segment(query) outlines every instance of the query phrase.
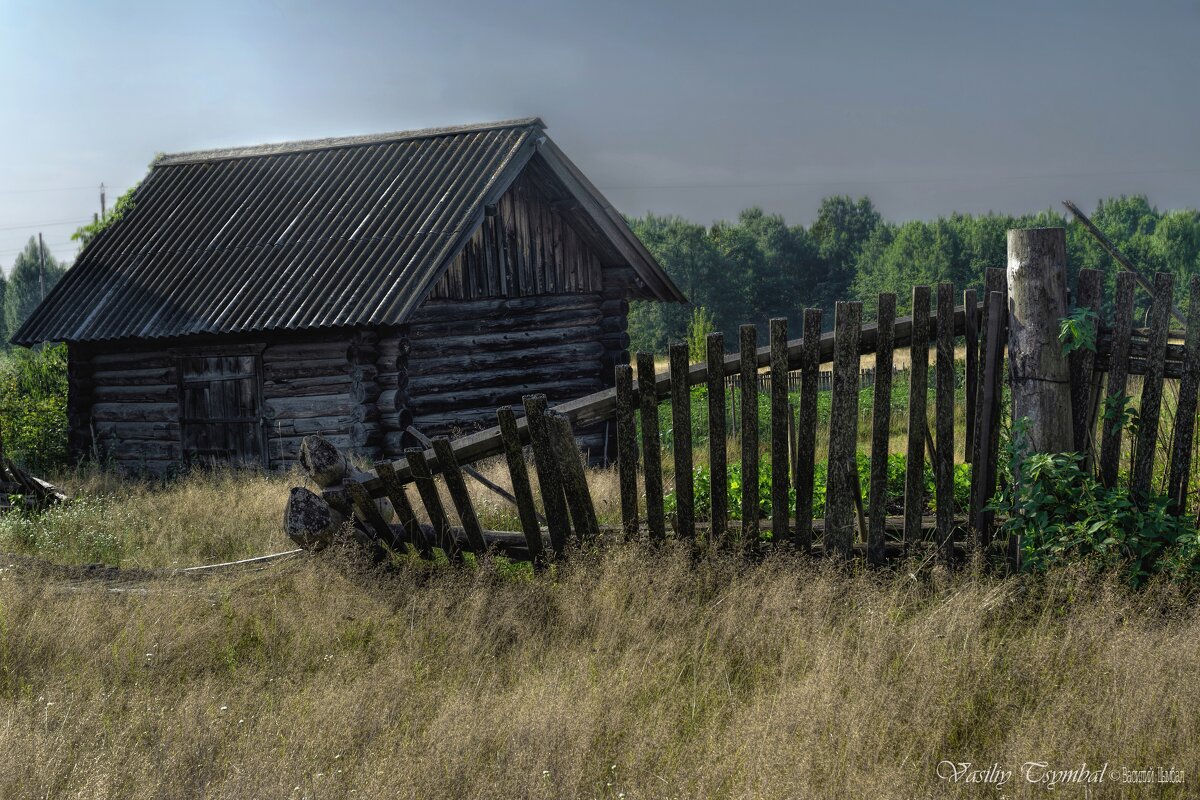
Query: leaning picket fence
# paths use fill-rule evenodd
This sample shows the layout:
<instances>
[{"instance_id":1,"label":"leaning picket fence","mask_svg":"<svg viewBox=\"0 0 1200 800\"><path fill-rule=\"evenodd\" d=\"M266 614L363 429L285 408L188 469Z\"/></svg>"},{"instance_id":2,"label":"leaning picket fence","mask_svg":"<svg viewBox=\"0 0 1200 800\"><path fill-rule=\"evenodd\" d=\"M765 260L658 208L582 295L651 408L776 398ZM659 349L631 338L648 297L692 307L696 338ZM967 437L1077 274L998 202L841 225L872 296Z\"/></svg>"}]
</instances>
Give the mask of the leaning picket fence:
<instances>
[{"instance_id":1,"label":"leaning picket fence","mask_svg":"<svg viewBox=\"0 0 1200 800\"><path fill-rule=\"evenodd\" d=\"M896 295L879 294L875 323L863 324L861 302L838 302L831 332L822 333L822 310L806 309L801 337L789 340L786 319L771 319L768 347L757 347L758 333L752 324L740 327L737 353L728 353L721 333L709 334L705 362L689 364L686 345L671 345L668 371L656 373L653 355L638 352L634 365L617 365L613 388L551 407L541 395L524 397L521 409L499 408L495 427L453 440L440 438L360 473L349 458L318 436L304 442L300 462L318 491L294 487L284 519L288 534L303 547L321 548L350 522L355 537L379 559L408 551L430 559L439 551L452 560L493 550L540 565L613 536L681 539L702 546L728 545L753 553L770 546L845 558L860 555L873 565L924 547L951 563L971 547L1015 557L1016 542L994 542L989 500L997 488L1008 303L1005 269L988 269L982 302L970 288L959 297L951 284L912 287L912 316L896 318ZM1133 328L1134 274L1118 274L1111 321L1098 320L1095 350L1080 349L1069 356L1075 449L1098 461L1098 473L1108 486L1117 481L1122 452L1130 451L1130 487L1143 496L1150 491L1156 452L1166 451L1165 488L1179 512L1186 511L1200 371L1200 278L1193 279L1185 343L1171 343L1172 276L1160 273L1153 281L1148 328ZM621 515L620 529L601 529L572 429L602 421L616 422ZM513 491L490 485L517 506L521 532L483 530L472 505L466 479L483 479L470 465L502 454L507 463ZM910 360L903 515L887 515L899 498L887 496L893 357L906 348ZM707 461L712 489L710 514L700 521L693 504L692 386L707 388ZM857 467L861 356L873 353L869 497L863 497ZM1135 375L1141 375L1140 430L1132 449L1123 446L1124 428L1100 421L1101 395L1121 400ZM813 519L821 365L830 365L831 379L824 519ZM736 432L741 449L740 523L735 524L726 503L728 437ZM667 514L659 407L669 403L675 511ZM964 440L964 460L972 465L969 507L956 509L952 495L956 438ZM1079 273L1074 305L1101 313L1101 274L1084 269ZM1159 438L1163 392L1166 379L1178 380L1175 421L1164 447ZM759 447L770 453L770 519L759 518ZM956 348L964 349L965 430L955 430ZM726 382L737 381L740 417L729 431ZM924 475L927 454L933 464L935 513L927 516ZM770 423L761 430L757 402L766 368ZM932 427L927 406L930 344L934 344ZM541 496L540 510L531 487L526 448L530 448ZM441 475L457 519L453 524L435 480ZM799 374L799 407L788 405ZM795 493L795 513L789 513L788 491Z\"/></svg>"}]
</instances>

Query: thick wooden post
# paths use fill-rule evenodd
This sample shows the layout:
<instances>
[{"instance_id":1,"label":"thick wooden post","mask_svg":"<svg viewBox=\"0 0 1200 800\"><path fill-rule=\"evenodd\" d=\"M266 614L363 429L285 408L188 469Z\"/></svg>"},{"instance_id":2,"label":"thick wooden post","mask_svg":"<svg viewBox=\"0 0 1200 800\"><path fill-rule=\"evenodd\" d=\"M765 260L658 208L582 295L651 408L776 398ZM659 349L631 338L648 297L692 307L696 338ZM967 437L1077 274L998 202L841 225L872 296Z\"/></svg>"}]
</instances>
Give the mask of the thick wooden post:
<instances>
[{"instance_id":1,"label":"thick wooden post","mask_svg":"<svg viewBox=\"0 0 1200 800\"><path fill-rule=\"evenodd\" d=\"M1058 339L1061 320L1068 315L1065 229L1061 228L1009 230L1007 269L1009 312L1008 348L1012 380L1011 391L1014 419L1028 419L1028 447L1031 452L1054 453L1074 450L1074 439L1069 362Z\"/></svg>"}]
</instances>

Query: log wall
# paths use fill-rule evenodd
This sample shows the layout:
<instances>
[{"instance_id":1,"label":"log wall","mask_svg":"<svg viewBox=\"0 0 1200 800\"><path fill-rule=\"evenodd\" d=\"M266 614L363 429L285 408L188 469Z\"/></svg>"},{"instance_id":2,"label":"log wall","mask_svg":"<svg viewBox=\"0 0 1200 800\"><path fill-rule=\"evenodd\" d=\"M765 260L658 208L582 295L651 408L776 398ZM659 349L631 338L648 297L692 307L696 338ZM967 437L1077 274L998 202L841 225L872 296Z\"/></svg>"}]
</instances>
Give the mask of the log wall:
<instances>
[{"instance_id":1,"label":"log wall","mask_svg":"<svg viewBox=\"0 0 1200 800\"><path fill-rule=\"evenodd\" d=\"M96 455L125 471L161 473L181 462L177 360L163 347L156 348L117 346L109 348L88 348L72 345L70 349L69 441L76 455Z\"/></svg>"},{"instance_id":2,"label":"log wall","mask_svg":"<svg viewBox=\"0 0 1200 800\"><path fill-rule=\"evenodd\" d=\"M317 335L299 334L267 344L262 353L264 416L269 464L272 469L285 469L297 462L302 437L319 432L339 446L368 456L378 453L380 438L378 399L377 333L362 331L336 331Z\"/></svg>"},{"instance_id":3,"label":"log wall","mask_svg":"<svg viewBox=\"0 0 1200 800\"><path fill-rule=\"evenodd\" d=\"M626 324L627 302L621 299L606 300L602 292L479 301L427 301L411 320L408 335L412 346L408 356L408 402L417 426L425 435L453 435L495 425L497 406L510 405L520 409L522 395L544 393L552 404L588 394L612 386L612 365L627 345ZM576 430L582 446L596 459L604 456L606 425ZM398 435L385 437L385 452L390 456L402 456ZM615 437L615 429L609 424L607 434ZM610 441L608 453L614 455Z\"/></svg>"}]
</instances>

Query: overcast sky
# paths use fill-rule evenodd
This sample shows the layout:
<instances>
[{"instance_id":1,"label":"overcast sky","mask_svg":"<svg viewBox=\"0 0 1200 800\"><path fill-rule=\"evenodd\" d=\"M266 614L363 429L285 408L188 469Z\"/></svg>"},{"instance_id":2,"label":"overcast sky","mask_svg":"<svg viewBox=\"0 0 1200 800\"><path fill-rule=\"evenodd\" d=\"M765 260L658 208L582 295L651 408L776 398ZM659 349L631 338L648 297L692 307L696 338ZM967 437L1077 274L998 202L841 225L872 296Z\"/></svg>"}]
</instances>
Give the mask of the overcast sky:
<instances>
[{"instance_id":1,"label":"overcast sky","mask_svg":"<svg viewBox=\"0 0 1200 800\"><path fill-rule=\"evenodd\" d=\"M558 143L624 213L675 213L707 224L755 203L794 222L809 224L823 195L868 194L891 220L927 218L952 212L1024 212L1055 206L1066 197L1090 209L1099 196L1143 192L1160 208L1200 206L1200 5L1196 2L751 2L641 2L552 3L515 0L396 2L73 2L0 0L0 154L0 264L7 269L27 238L41 230L56 257L74 255L68 235L98 209L98 185L106 182L110 200L142 176L154 153L407 129L539 114Z\"/></svg>"}]
</instances>

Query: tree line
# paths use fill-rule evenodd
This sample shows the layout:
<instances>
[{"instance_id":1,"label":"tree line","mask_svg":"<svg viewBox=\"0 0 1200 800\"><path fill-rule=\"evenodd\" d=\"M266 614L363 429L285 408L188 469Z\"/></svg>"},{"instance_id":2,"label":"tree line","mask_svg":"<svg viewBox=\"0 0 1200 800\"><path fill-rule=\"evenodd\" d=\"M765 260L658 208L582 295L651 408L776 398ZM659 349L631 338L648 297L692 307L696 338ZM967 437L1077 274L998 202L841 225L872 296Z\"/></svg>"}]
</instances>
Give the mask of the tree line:
<instances>
[{"instance_id":1,"label":"tree line","mask_svg":"<svg viewBox=\"0 0 1200 800\"><path fill-rule=\"evenodd\" d=\"M986 268L1006 265L1006 231L1013 228L1056 226L1066 227L1070 283L1080 268L1100 269L1106 276L1106 301L1111 302L1117 265L1083 226L1052 209L1030 215L956 214L930 221L895 223L883 219L869 198L838 196L823 199L812 226L788 225L782 217L755 207L742 211L736 222L717 222L709 227L672 216L649 215L630 219L630 225L688 297L690 306L649 302L633 302L628 322L632 349L662 352L670 341L685 340L694 308L704 308L728 342L735 341L739 324L757 323L762 337L771 317L787 317L793 337L801 328L802 309L812 306L826 309L825 326L831 327L834 302L847 299L862 299L869 317L880 292L896 292L900 312L910 311L912 285L950 281L959 289L982 288ZM1200 273L1200 213L1193 209L1160 212L1143 196L1102 199L1090 218L1146 274L1162 270L1176 274L1177 305L1183 304L1190 275Z\"/></svg>"}]
</instances>

